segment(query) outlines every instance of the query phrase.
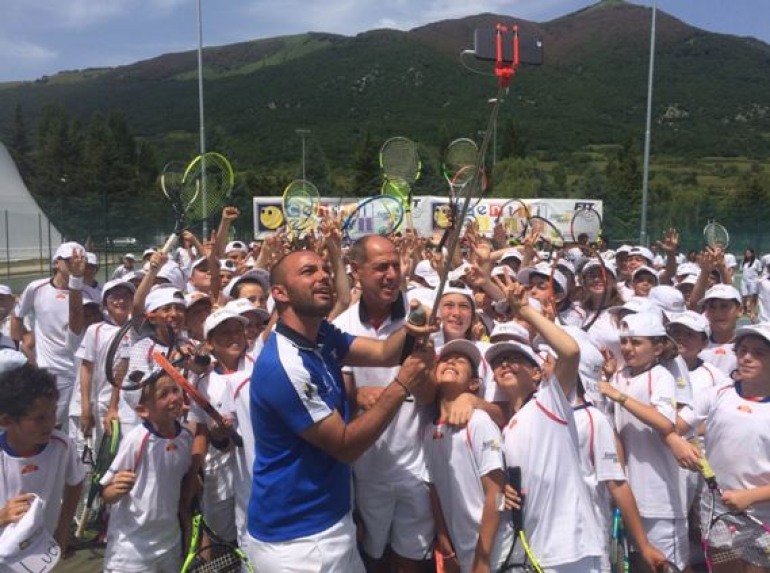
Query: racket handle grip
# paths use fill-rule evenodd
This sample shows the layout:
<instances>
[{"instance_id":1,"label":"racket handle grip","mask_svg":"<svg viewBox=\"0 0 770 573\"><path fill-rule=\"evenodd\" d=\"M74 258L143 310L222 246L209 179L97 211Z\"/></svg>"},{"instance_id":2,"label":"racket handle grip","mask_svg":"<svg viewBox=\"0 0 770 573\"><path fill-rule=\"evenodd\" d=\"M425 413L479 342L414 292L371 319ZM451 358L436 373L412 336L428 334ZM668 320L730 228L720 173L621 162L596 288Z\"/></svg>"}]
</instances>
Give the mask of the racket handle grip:
<instances>
[{"instance_id":1,"label":"racket handle grip","mask_svg":"<svg viewBox=\"0 0 770 573\"><path fill-rule=\"evenodd\" d=\"M164 255L168 253L171 249L173 249L176 244L178 237L176 233L174 233L169 236L161 251Z\"/></svg>"},{"instance_id":2,"label":"racket handle grip","mask_svg":"<svg viewBox=\"0 0 770 573\"><path fill-rule=\"evenodd\" d=\"M233 429L230 433L230 439L232 442L236 447L241 447L241 449L244 445L244 442L242 437L237 431Z\"/></svg>"},{"instance_id":3,"label":"racket handle grip","mask_svg":"<svg viewBox=\"0 0 770 573\"><path fill-rule=\"evenodd\" d=\"M521 491L522 482L521 469L519 466L508 467L506 471L508 484L516 490L521 500L519 509L512 509L511 514L513 525L516 533L523 530L523 516L524 496Z\"/></svg>"}]
</instances>

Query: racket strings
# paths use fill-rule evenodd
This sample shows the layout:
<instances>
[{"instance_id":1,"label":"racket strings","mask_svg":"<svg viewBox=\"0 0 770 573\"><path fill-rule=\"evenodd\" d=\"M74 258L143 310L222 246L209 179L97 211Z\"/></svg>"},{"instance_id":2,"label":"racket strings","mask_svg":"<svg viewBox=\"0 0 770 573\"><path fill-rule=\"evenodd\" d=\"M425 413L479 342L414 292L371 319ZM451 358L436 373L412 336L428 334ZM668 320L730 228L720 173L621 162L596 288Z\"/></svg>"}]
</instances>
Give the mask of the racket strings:
<instances>
[{"instance_id":1,"label":"racket strings","mask_svg":"<svg viewBox=\"0 0 770 573\"><path fill-rule=\"evenodd\" d=\"M421 167L415 143L407 138L399 137L386 141L381 151L381 166L386 178L391 179L402 179L408 183L414 183Z\"/></svg>"},{"instance_id":2,"label":"racket strings","mask_svg":"<svg viewBox=\"0 0 770 573\"><path fill-rule=\"evenodd\" d=\"M182 186L179 199L183 210L191 221L199 221L207 218L218 211L229 195L234 181L234 173L232 167L225 157L217 153L207 153L195 158L187 168L183 177Z\"/></svg>"},{"instance_id":3,"label":"racket strings","mask_svg":"<svg viewBox=\"0 0 770 573\"><path fill-rule=\"evenodd\" d=\"M241 573L245 561L238 554L234 548L225 546L207 546L198 550L195 557L187 571L191 573ZM213 558L208 558L208 554L214 553Z\"/></svg>"},{"instance_id":4,"label":"racket strings","mask_svg":"<svg viewBox=\"0 0 770 573\"><path fill-rule=\"evenodd\" d=\"M770 534L767 530L748 519L737 515L726 515L716 519L712 524L708 534L707 544L709 560L713 564L720 564L741 561L764 568L770 567Z\"/></svg>"},{"instance_id":5,"label":"racket strings","mask_svg":"<svg viewBox=\"0 0 770 573\"><path fill-rule=\"evenodd\" d=\"M473 167L477 160L478 152L478 148L475 142L467 138L463 138L452 141L448 146L445 157L445 166L448 176L453 178L460 170L466 167Z\"/></svg>"}]
</instances>

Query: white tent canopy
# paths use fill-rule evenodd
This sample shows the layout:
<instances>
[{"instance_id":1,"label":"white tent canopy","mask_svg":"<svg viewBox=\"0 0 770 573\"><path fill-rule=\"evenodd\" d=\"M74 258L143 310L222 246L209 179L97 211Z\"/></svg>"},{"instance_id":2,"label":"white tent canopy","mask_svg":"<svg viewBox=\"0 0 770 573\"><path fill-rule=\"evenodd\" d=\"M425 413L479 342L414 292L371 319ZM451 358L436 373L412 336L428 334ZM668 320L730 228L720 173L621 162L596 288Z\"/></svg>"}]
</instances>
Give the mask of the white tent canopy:
<instances>
[{"instance_id":1,"label":"white tent canopy","mask_svg":"<svg viewBox=\"0 0 770 573\"><path fill-rule=\"evenodd\" d=\"M49 258L52 252L62 241L61 234L49 221L27 189L12 158L4 145L0 142L0 260L8 261L43 258Z\"/></svg>"}]
</instances>

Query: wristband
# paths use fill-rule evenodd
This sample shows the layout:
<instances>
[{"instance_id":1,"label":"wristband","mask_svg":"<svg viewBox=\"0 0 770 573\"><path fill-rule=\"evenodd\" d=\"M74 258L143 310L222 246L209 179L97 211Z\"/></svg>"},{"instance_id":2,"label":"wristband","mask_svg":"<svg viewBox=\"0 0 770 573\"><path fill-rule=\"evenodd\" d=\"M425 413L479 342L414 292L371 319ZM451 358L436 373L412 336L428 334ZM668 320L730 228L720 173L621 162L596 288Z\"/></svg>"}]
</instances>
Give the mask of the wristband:
<instances>
[{"instance_id":1,"label":"wristband","mask_svg":"<svg viewBox=\"0 0 770 573\"><path fill-rule=\"evenodd\" d=\"M456 552L451 552L453 553L447 554L440 553L443 559L454 559L456 556Z\"/></svg>"},{"instance_id":2,"label":"wristband","mask_svg":"<svg viewBox=\"0 0 770 573\"><path fill-rule=\"evenodd\" d=\"M625 393L621 393L618 397L616 401L616 402L622 406L623 405L624 405L628 398L628 397Z\"/></svg>"},{"instance_id":3,"label":"wristband","mask_svg":"<svg viewBox=\"0 0 770 573\"><path fill-rule=\"evenodd\" d=\"M71 290L83 290L84 286L84 282L82 277L70 275L68 281L68 288Z\"/></svg>"},{"instance_id":4,"label":"wristband","mask_svg":"<svg viewBox=\"0 0 770 573\"><path fill-rule=\"evenodd\" d=\"M400 386L402 387L406 394L407 399L408 398L412 395L410 390L409 389L406 385L406 384L399 380L396 376L393 380L393 382L395 382Z\"/></svg>"}]
</instances>

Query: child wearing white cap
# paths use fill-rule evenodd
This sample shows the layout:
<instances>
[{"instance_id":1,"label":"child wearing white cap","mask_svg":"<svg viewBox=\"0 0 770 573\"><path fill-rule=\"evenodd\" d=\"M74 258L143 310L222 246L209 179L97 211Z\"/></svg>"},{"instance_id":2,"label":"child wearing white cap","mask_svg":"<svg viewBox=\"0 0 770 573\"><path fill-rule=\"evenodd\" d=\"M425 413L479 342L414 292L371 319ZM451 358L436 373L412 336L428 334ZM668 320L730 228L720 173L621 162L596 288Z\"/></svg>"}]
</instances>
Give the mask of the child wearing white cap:
<instances>
[{"instance_id":1,"label":"child wearing white cap","mask_svg":"<svg viewBox=\"0 0 770 573\"><path fill-rule=\"evenodd\" d=\"M692 406L684 408L679 414L677 430L680 434L686 434L702 426L704 430L705 455L713 468L723 493L716 498L715 516L727 511L747 511L764 523L770 523L770 447L768 443L768 429L770 425L770 325L766 323L741 327L735 333L735 352L738 358L734 384L711 388L697 396ZM679 459L691 469L697 470L699 454L691 451Z\"/></svg>"},{"instance_id":2,"label":"child wearing white cap","mask_svg":"<svg viewBox=\"0 0 770 573\"><path fill-rule=\"evenodd\" d=\"M159 573L179 570L182 545L180 523L189 523L190 512L181 501L183 492L193 487L192 479L198 477L193 473L192 434L177 421L183 412L184 401L182 390L171 378L165 375L137 390L127 392L129 401L143 421L122 439L116 457L100 481L104 502L111 505L103 569L107 573L125 573L143 571Z\"/></svg>"},{"instance_id":3,"label":"child wearing white cap","mask_svg":"<svg viewBox=\"0 0 770 573\"><path fill-rule=\"evenodd\" d=\"M711 332L707 348L702 351L699 356L705 361L712 364L729 376L731 376L737 365L733 347L734 339L738 320L742 313L742 299L739 291L729 284L717 284L706 291L705 295L697 304L707 319Z\"/></svg>"},{"instance_id":4,"label":"child wearing white cap","mask_svg":"<svg viewBox=\"0 0 770 573\"><path fill-rule=\"evenodd\" d=\"M582 474L578 448L578 437L569 397L574 395L579 364L580 350L573 338L529 305L527 293L523 285L513 283L507 280L498 282L516 316L530 323L557 357L552 373L544 374L535 395L527 400L540 378L539 360L530 347L511 341L492 344L485 355L493 370L495 381L507 395L514 409L524 402L505 427L503 433L505 461L508 467L520 466L522 479L521 486L526 495L524 509L524 526L532 553L543 569L557 573L598 573L604 548L601 529Z\"/></svg>"},{"instance_id":5,"label":"child wearing white cap","mask_svg":"<svg viewBox=\"0 0 770 573\"><path fill-rule=\"evenodd\" d=\"M612 569L610 562L610 546L613 505L620 509L624 525L639 549L645 563L654 570L666 558L650 544L643 527L636 500L628 483L623 466L622 452L618 448L614 429L606 415L589 400L587 389L593 389L592 395L598 394L598 384L602 374L605 358L598 348L589 340L585 332L575 327L564 328L580 346L579 379L577 385L573 411L578 437L584 478L589 487L591 497L604 534L605 550L602 556L601 573L610 573Z\"/></svg>"},{"instance_id":6,"label":"child wearing white cap","mask_svg":"<svg viewBox=\"0 0 770 573\"><path fill-rule=\"evenodd\" d=\"M628 480L637 500L646 533L651 543L665 554L667 559L682 569L689 564L689 542L687 537L686 500L680 484L679 469L675 458L666 446L663 438L673 431L677 413L676 382L670 372L658 362L671 359L677 354L674 343L667 334L659 311L638 313L627 316L620 322L621 350L626 366L614 374L610 382L600 382L600 391L615 403L615 427L623 444L626 455Z\"/></svg>"},{"instance_id":7,"label":"child wearing white cap","mask_svg":"<svg viewBox=\"0 0 770 573\"><path fill-rule=\"evenodd\" d=\"M505 561L513 536L510 517L499 511L498 502L504 487L504 465L500 429L484 411L475 409L466 427L451 426L445 422L451 402L466 393L475 393L480 383L478 371L482 358L477 347L470 340L456 339L444 345L439 354L434 370L437 387L437 418L424 434L424 444L433 511L437 532L437 549L446 561L459 565L461 571L496 571Z\"/></svg>"},{"instance_id":8,"label":"child wearing white cap","mask_svg":"<svg viewBox=\"0 0 770 573\"><path fill-rule=\"evenodd\" d=\"M234 541L246 532L246 505L248 501L248 487L236 497L236 484L251 483L246 481L241 482L238 478L250 476L250 472L245 472L247 463L244 456L239 465L241 472L237 472L236 457L249 449L253 460L254 436L249 435L249 442L244 438L244 448L238 448L242 452L237 454L229 444L228 433L221 428L209 426L210 418L193 404L189 419L209 435L209 444L203 468L205 477L201 505L206 521L223 539ZM215 408L231 418L240 411L240 426L251 427L247 415L248 409L238 408L238 398L248 400L248 387L242 397L243 388L250 380L254 364L252 357L247 354L245 327L249 320L231 309L223 308L211 314L204 323L204 335L215 360L209 370L194 379L194 383ZM238 518L238 526L236 529L236 514Z\"/></svg>"}]
</instances>

